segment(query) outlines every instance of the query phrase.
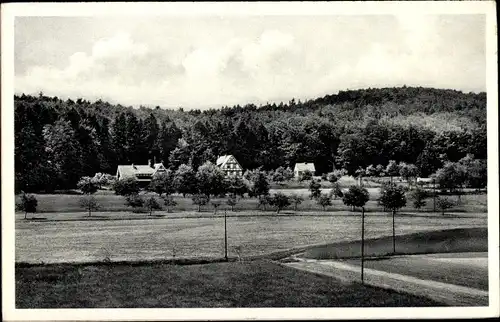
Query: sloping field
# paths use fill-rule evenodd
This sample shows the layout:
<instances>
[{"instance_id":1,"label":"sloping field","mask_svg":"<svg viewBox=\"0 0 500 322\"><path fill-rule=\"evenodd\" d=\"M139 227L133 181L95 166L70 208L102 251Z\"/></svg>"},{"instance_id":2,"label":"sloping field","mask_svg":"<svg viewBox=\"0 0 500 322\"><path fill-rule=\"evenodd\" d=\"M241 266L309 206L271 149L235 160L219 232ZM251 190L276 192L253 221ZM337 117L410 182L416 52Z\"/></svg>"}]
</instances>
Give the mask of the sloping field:
<instances>
[{"instance_id":1,"label":"sloping field","mask_svg":"<svg viewBox=\"0 0 500 322\"><path fill-rule=\"evenodd\" d=\"M396 253L403 254L447 253L448 252L488 252L488 247L487 228L474 228L472 229L456 229L426 232L420 232L396 237ZM319 259L334 259L361 256L361 242L358 240L313 247L307 250L303 256L304 258ZM365 242L365 256L381 256L393 253L393 245L392 236L389 237L370 239L370 236Z\"/></svg>"},{"instance_id":2,"label":"sloping field","mask_svg":"<svg viewBox=\"0 0 500 322\"><path fill-rule=\"evenodd\" d=\"M143 260L167 258L171 257L224 256L224 220L219 217L195 218L163 218L155 219L87 221L26 221L21 219L16 221L16 262L81 262L109 260ZM241 246L240 254L242 257L286 250L295 247L357 240L360 238L361 220L360 216L252 216L252 212L241 212L242 217L230 217L227 222L228 234L229 256L236 256L235 246ZM401 217L396 220L396 234L443 229L473 227L486 227L487 218L478 218ZM384 215L367 215L366 220L366 238L374 238L391 235L392 218Z\"/></svg>"}]
</instances>

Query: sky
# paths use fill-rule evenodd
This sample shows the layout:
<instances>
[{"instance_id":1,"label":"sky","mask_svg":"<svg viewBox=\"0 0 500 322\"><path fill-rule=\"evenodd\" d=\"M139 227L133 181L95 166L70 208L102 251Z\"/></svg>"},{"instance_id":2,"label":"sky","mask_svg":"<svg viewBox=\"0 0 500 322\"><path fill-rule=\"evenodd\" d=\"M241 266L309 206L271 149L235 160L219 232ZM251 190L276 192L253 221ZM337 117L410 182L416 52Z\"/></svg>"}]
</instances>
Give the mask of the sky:
<instances>
[{"instance_id":1,"label":"sky","mask_svg":"<svg viewBox=\"0 0 500 322\"><path fill-rule=\"evenodd\" d=\"M292 98L304 100L336 93L340 90L394 86L418 86L455 89L470 92L486 91L485 15L340 15L222 16L210 15L199 17L182 16L62 17L16 17L14 27L14 50L15 92L30 94L42 92L46 95L67 98L101 99L122 105L197 108L219 107L225 105L274 102L287 102Z\"/></svg>"}]
</instances>

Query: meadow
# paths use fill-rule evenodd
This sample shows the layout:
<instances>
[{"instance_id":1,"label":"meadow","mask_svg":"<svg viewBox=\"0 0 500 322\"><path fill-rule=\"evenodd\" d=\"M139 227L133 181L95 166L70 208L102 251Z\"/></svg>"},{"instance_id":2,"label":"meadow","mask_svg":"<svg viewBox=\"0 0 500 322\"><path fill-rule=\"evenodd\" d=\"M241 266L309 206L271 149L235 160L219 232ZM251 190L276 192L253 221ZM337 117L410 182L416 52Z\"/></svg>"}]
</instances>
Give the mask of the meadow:
<instances>
[{"instance_id":1,"label":"meadow","mask_svg":"<svg viewBox=\"0 0 500 322\"><path fill-rule=\"evenodd\" d=\"M38 263L110 261L130 260L135 261L170 258L193 257L224 257L224 220L220 215L203 217L175 216L153 217L131 220L80 220L59 220L49 221L16 219L15 262ZM308 215L302 216L295 214L265 215L254 212L239 212L237 216L227 217L228 245L229 257L239 256L246 257L283 251L306 246L328 244L336 242L360 240L361 218L360 214L347 212L335 215L321 216ZM396 221L396 234L400 235L415 232L456 228L479 227L487 227L487 217L477 214L468 214L468 217L416 216L397 216ZM365 232L366 239L392 235L392 217L382 213L368 213L366 217Z\"/></svg>"}]
</instances>

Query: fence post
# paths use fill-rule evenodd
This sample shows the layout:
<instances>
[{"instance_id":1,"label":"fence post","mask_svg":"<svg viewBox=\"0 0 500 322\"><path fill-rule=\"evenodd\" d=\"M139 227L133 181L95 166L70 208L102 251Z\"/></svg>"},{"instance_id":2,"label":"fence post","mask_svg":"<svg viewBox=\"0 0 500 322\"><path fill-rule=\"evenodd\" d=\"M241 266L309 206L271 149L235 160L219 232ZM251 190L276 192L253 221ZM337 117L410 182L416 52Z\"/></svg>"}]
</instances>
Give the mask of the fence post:
<instances>
[{"instance_id":1,"label":"fence post","mask_svg":"<svg viewBox=\"0 0 500 322\"><path fill-rule=\"evenodd\" d=\"M362 229L361 248L361 281L363 285L364 283L364 226L365 214L364 207L362 207Z\"/></svg>"},{"instance_id":2,"label":"fence post","mask_svg":"<svg viewBox=\"0 0 500 322\"><path fill-rule=\"evenodd\" d=\"M225 251L225 260L228 261L227 246L227 221L226 217L227 215L227 211L225 208L224 215L224 233Z\"/></svg>"}]
</instances>

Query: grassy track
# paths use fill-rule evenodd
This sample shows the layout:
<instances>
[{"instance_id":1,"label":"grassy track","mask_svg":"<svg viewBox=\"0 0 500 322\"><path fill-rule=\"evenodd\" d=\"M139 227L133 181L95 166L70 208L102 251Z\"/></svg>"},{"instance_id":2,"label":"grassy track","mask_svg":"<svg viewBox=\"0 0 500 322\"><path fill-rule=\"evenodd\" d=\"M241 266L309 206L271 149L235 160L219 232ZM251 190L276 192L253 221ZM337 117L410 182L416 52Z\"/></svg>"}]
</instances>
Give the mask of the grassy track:
<instances>
[{"instance_id":1,"label":"grassy track","mask_svg":"<svg viewBox=\"0 0 500 322\"><path fill-rule=\"evenodd\" d=\"M55 221L45 222L20 220L16 221L16 262L61 262L100 261L107 257L113 260L146 260L173 257L189 257L206 256L219 257L224 254L224 240L223 219L219 217L172 219L167 217L152 220L142 219L135 220L77 221ZM260 216L250 212L241 212L239 217L228 217L228 243L230 256L236 256L235 246L242 246L242 256L258 255L303 246L356 240L360 239L361 219L359 215L333 216ZM414 217L405 216L396 219L396 233L400 234L441 229L472 227L486 227L487 221L486 217L468 218ZM373 238L391 235L391 217L380 214L368 214L366 220L366 238Z\"/></svg>"},{"instance_id":2,"label":"grassy track","mask_svg":"<svg viewBox=\"0 0 500 322\"><path fill-rule=\"evenodd\" d=\"M238 262L201 265L182 266L168 265L151 265L133 266L129 265L91 266L80 267L67 265L16 268L16 308L147 308L228 307L372 307L376 306L387 307L440 306L443 305L425 298L354 284L342 284L334 279L303 272L266 262Z\"/></svg>"}]
</instances>

